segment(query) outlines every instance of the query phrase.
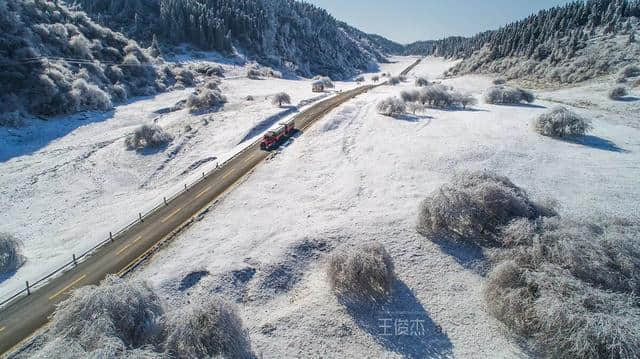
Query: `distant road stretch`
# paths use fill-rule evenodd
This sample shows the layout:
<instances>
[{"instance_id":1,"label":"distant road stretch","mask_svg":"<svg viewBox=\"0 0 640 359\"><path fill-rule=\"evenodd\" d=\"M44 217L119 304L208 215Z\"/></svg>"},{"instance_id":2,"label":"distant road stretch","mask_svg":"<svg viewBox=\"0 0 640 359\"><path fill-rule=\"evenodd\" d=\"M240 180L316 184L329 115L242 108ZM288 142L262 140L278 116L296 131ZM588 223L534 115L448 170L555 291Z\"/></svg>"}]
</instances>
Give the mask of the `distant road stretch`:
<instances>
[{"instance_id":1,"label":"distant road stretch","mask_svg":"<svg viewBox=\"0 0 640 359\"><path fill-rule=\"evenodd\" d=\"M114 241L100 248L88 258L72 269L53 279L27 296L19 298L5 307L0 314L0 353L5 353L46 324L57 303L66 298L73 289L86 285L97 284L109 274L122 275L153 253L164 242L189 223L235 183L270 155L269 152L261 151L259 140L249 146L233 159L163 207L160 208L122 234ZM344 92L312 106L294 117L296 129L304 130L332 110L353 98L385 83L378 85L366 85ZM421 61L418 60L400 74L406 75Z\"/></svg>"}]
</instances>

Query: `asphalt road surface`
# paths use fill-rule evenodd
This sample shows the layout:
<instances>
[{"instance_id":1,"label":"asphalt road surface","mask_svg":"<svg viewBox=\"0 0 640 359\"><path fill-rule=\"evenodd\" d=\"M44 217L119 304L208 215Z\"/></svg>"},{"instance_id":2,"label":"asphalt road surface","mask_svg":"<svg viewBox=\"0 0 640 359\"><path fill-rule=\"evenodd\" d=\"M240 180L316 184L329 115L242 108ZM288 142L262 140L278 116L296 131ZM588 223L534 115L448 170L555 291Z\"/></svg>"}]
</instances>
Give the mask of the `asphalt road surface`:
<instances>
[{"instance_id":1,"label":"asphalt road surface","mask_svg":"<svg viewBox=\"0 0 640 359\"><path fill-rule=\"evenodd\" d=\"M125 232L114 241L101 247L74 268L53 279L29 295L17 299L5 307L0 314L0 353L4 353L15 347L48 322L48 318L55 309L55 305L68 296L73 289L90 284L97 284L109 274L123 274L156 251L158 247L202 212L223 193L265 159L269 156L269 152L261 151L258 140L220 168L170 202L165 206L161 207ZM332 110L353 98L379 85L366 85L339 94L315 105L295 116L295 128L302 131ZM419 61L418 60L400 74L407 75Z\"/></svg>"}]
</instances>

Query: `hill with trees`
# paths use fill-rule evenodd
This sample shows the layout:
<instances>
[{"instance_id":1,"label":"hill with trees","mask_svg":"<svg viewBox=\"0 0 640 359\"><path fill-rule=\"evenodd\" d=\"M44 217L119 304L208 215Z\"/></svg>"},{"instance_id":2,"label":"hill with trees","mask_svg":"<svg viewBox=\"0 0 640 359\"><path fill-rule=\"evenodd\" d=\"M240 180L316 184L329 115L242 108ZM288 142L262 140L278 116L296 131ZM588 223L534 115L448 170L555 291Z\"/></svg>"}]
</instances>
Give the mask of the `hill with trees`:
<instances>
[{"instance_id":1,"label":"hill with trees","mask_svg":"<svg viewBox=\"0 0 640 359\"><path fill-rule=\"evenodd\" d=\"M509 78L527 79L542 83L575 83L602 75L613 73L637 60L640 55L640 47L636 41L636 34L640 21L640 0L590 0L585 2L576 1L566 5L541 11L520 21L509 24L497 30L483 32L471 37L451 37L436 41L425 41L409 44L406 49L407 54L433 55L464 59L448 73L452 75L474 72L503 73Z\"/></svg>"},{"instance_id":2,"label":"hill with trees","mask_svg":"<svg viewBox=\"0 0 640 359\"><path fill-rule=\"evenodd\" d=\"M119 31L143 44L150 44L155 35L161 43L174 45L188 43L204 50L216 50L222 52L232 52L234 48L268 66L283 68L305 76L320 74L337 79L347 78L371 67L377 62L386 61L385 52L401 51L402 46L380 37L366 34L336 20L324 10L307 3L290 0L75 0L71 2L92 16L97 22L114 30Z\"/></svg>"}]
</instances>

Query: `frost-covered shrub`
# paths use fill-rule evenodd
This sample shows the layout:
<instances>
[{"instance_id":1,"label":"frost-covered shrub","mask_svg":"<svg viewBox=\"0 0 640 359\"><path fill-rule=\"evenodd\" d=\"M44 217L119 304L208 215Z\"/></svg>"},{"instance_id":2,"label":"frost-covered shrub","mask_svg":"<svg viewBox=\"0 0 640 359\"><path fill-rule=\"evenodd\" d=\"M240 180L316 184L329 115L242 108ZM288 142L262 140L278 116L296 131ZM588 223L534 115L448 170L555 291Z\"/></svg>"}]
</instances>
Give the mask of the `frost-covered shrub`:
<instances>
[{"instance_id":1,"label":"frost-covered shrub","mask_svg":"<svg viewBox=\"0 0 640 359\"><path fill-rule=\"evenodd\" d=\"M153 345L159 342L162 331L161 316L165 313L160 299L143 281L126 281L113 275L108 277L98 286L91 285L77 288L69 298L58 304L51 320L49 338L59 337L75 341L88 351L111 346L119 346L125 348L137 348L147 345Z\"/></svg>"},{"instance_id":2,"label":"frost-covered shrub","mask_svg":"<svg viewBox=\"0 0 640 359\"><path fill-rule=\"evenodd\" d=\"M20 111L14 111L10 112L0 112L0 126L13 127L20 127L26 125L25 115Z\"/></svg>"},{"instance_id":3,"label":"frost-covered shrub","mask_svg":"<svg viewBox=\"0 0 640 359\"><path fill-rule=\"evenodd\" d=\"M401 83L401 81L400 77L394 76L395 77L390 77L388 81L387 82L388 85L392 85L393 86L397 85Z\"/></svg>"},{"instance_id":4,"label":"frost-covered shrub","mask_svg":"<svg viewBox=\"0 0 640 359\"><path fill-rule=\"evenodd\" d=\"M424 105L419 102L408 102L406 105L406 110L411 113L415 115L418 112L424 111L425 107Z\"/></svg>"},{"instance_id":5,"label":"frost-covered shrub","mask_svg":"<svg viewBox=\"0 0 640 359\"><path fill-rule=\"evenodd\" d=\"M272 104L281 108L283 104L290 104L291 100L290 96L286 93L282 92L275 94L272 99Z\"/></svg>"},{"instance_id":6,"label":"frost-covered shrub","mask_svg":"<svg viewBox=\"0 0 640 359\"><path fill-rule=\"evenodd\" d=\"M220 86L220 81L218 80L211 79L206 81L204 85L204 88L217 91L220 91L219 84Z\"/></svg>"},{"instance_id":7,"label":"frost-covered shrub","mask_svg":"<svg viewBox=\"0 0 640 359\"><path fill-rule=\"evenodd\" d=\"M6 274L15 271L22 266L25 261L25 257L22 254L22 243L13 236L7 233L0 233L0 274Z\"/></svg>"},{"instance_id":8,"label":"frost-covered shrub","mask_svg":"<svg viewBox=\"0 0 640 359\"><path fill-rule=\"evenodd\" d=\"M506 80L502 78L499 78L495 79L491 82L495 85L502 85L506 84Z\"/></svg>"},{"instance_id":9,"label":"frost-covered shrub","mask_svg":"<svg viewBox=\"0 0 640 359\"><path fill-rule=\"evenodd\" d=\"M208 110L216 109L226 102L226 97L217 90L206 88L200 88L190 95L187 100L186 104L192 114L193 113Z\"/></svg>"},{"instance_id":10,"label":"frost-covered shrub","mask_svg":"<svg viewBox=\"0 0 640 359\"><path fill-rule=\"evenodd\" d=\"M176 77L177 82L181 84L186 87L191 87L195 86L195 78L196 76L194 72L188 69L180 69L177 74Z\"/></svg>"},{"instance_id":11,"label":"frost-covered shrub","mask_svg":"<svg viewBox=\"0 0 640 359\"><path fill-rule=\"evenodd\" d=\"M313 78L315 79L314 80L322 82L325 89L333 88L335 87L333 82L332 82L331 78L324 76L317 76Z\"/></svg>"},{"instance_id":12,"label":"frost-covered shrub","mask_svg":"<svg viewBox=\"0 0 640 359\"><path fill-rule=\"evenodd\" d=\"M640 319L640 310L638 292L640 288L640 246L636 239L640 232L640 224L631 222L585 223L575 223L555 218L544 219L532 233L529 245L516 247L498 255L499 263L489 274L484 291L489 311L500 320L519 334L533 337L541 351L554 358L634 358L640 356L640 338L638 334Z\"/></svg>"},{"instance_id":13,"label":"frost-covered shrub","mask_svg":"<svg viewBox=\"0 0 640 359\"><path fill-rule=\"evenodd\" d=\"M283 77L281 72L270 69L267 71L267 75L270 77L275 78L281 78Z\"/></svg>"},{"instance_id":14,"label":"frost-covered shrub","mask_svg":"<svg viewBox=\"0 0 640 359\"><path fill-rule=\"evenodd\" d=\"M621 77L626 77L624 78L640 76L640 67L636 65L628 65L620 72Z\"/></svg>"},{"instance_id":15,"label":"frost-covered shrub","mask_svg":"<svg viewBox=\"0 0 640 359\"><path fill-rule=\"evenodd\" d=\"M624 98L628 93L626 88L622 86L620 86L613 88L609 93L609 98L613 100L620 100Z\"/></svg>"},{"instance_id":16,"label":"frost-covered shrub","mask_svg":"<svg viewBox=\"0 0 640 359\"><path fill-rule=\"evenodd\" d=\"M445 108L450 106L454 104L453 94L450 89L443 85L439 84L435 84L424 87L420 91L419 101L423 104L432 107L441 108Z\"/></svg>"},{"instance_id":17,"label":"frost-covered shrub","mask_svg":"<svg viewBox=\"0 0 640 359\"><path fill-rule=\"evenodd\" d=\"M415 81L415 86L420 87L422 87L430 85L430 83L426 77L417 77Z\"/></svg>"},{"instance_id":18,"label":"frost-covered shrub","mask_svg":"<svg viewBox=\"0 0 640 359\"><path fill-rule=\"evenodd\" d=\"M244 99L247 101L254 101L254 97L250 95L249 95Z\"/></svg>"},{"instance_id":19,"label":"frost-covered shrub","mask_svg":"<svg viewBox=\"0 0 640 359\"><path fill-rule=\"evenodd\" d=\"M544 213L537 204L530 200L526 192L511 182L508 178L489 172L473 172L457 175L450 184L444 185L428 196L420 205L417 228L418 232L426 236L437 235L444 235L451 239L476 243L482 245L507 245L501 242L500 232L504 226L517 219L534 219L539 217Z\"/></svg>"},{"instance_id":20,"label":"frost-covered shrub","mask_svg":"<svg viewBox=\"0 0 640 359\"><path fill-rule=\"evenodd\" d=\"M416 102L418 101L420 97L420 93L416 90L411 90L407 91L403 91L400 93L400 97L403 101L408 103L412 102Z\"/></svg>"},{"instance_id":21,"label":"frost-covered shrub","mask_svg":"<svg viewBox=\"0 0 640 359\"><path fill-rule=\"evenodd\" d=\"M205 296L204 301L190 304L171 313L167 317L167 337L165 343L165 352L172 357L181 358L209 358L214 357L237 358L253 358L248 332L244 329L241 318L237 314L235 308L230 304L216 297Z\"/></svg>"},{"instance_id":22,"label":"frost-covered shrub","mask_svg":"<svg viewBox=\"0 0 640 359\"><path fill-rule=\"evenodd\" d=\"M161 146L169 143L173 140L172 136L163 130L160 126L154 124L152 125L143 125L136 129L133 134L129 135L125 140L125 145L128 150L133 150L143 148L149 148Z\"/></svg>"},{"instance_id":23,"label":"frost-covered shrub","mask_svg":"<svg viewBox=\"0 0 640 359\"><path fill-rule=\"evenodd\" d=\"M395 97L389 97L377 103L376 108L380 114L387 116L397 116L403 114L405 111L405 104L402 100Z\"/></svg>"},{"instance_id":24,"label":"frost-covered shrub","mask_svg":"<svg viewBox=\"0 0 640 359\"><path fill-rule=\"evenodd\" d=\"M375 83L377 83L380 79L381 78L377 75L373 75L375 76L372 76L371 80Z\"/></svg>"},{"instance_id":25,"label":"frost-covered shrub","mask_svg":"<svg viewBox=\"0 0 640 359\"><path fill-rule=\"evenodd\" d=\"M259 79L262 75L262 73L258 70L254 68L251 68L247 70L247 78L252 79Z\"/></svg>"},{"instance_id":26,"label":"frost-covered shrub","mask_svg":"<svg viewBox=\"0 0 640 359\"><path fill-rule=\"evenodd\" d=\"M518 88L514 88L506 86L495 86L490 88L485 97L485 102L492 104L518 104L522 102L532 103L535 99L535 96L529 91Z\"/></svg>"},{"instance_id":27,"label":"frost-covered shrub","mask_svg":"<svg viewBox=\"0 0 640 359\"><path fill-rule=\"evenodd\" d=\"M355 81L359 83L365 82L365 80L364 76L359 76L355 78Z\"/></svg>"},{"instance_id":28,"label":"frost-covered shrub","mask_svg":"<svg viewBox=\"0 0 640 359\"><path fill-rule=\"evenodd\" d=\"M83 79L78 79L73 82L71 94L77 104L77 110L110 110L113 106L110 95L95 85L87 83L87 81Z\"/></svg>"},{"instance_id":29,"label":"frost-covered shrub","mask_svg":"<svg viewBox=\"0 0 640 359\"><path fill-rule=\"evenodd\" d=\"M557 107L543 114L534 122L534 130L542 135L554 137L579 136L583 135L591 129L590 121L564 107Z\"/></svg>"},{"instance_id":30,"label":"frost-covered shrub","mask_svg":"<svg viewBox=\"0 0 640 359\"><path fill-rule=\"evenodd\" d=\"M376 301L390 296L395 276L393 260L384 247L378 243L368 243L350 247L337 248L330 257L327 269L327 276L331 289L338 297L352 301Z\"/></svg>"},{"instance_id":31,"label":"frost-covered shrub","mask_svg":"<svg viewBox=\"0 0 640 359\"><path fill-rule=\"evenodd\" d=\"M465 110L467 106L472 106L477 104L478 102L476 98L470 94L466 93L454 92L452 95L454 104L455 103L461 105Z\"/></svg>"}]
</instances>

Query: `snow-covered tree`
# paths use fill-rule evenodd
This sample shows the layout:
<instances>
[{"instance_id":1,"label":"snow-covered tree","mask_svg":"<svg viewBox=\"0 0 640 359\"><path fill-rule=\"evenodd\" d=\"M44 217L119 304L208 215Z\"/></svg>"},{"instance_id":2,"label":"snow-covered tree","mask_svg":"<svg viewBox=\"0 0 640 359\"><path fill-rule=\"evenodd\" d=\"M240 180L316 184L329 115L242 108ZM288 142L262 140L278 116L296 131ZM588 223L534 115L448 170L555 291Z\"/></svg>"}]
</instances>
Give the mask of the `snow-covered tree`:
<instances>
[{"instance_id":1,"label":"snow-covered tree","mask_svg":"<svg viewBox=\"0 0 640 359\"><path fill-rule=\"evenodd\" d=\"M281 108L283 104L291 104L291 99L290 97L287 93L281 92L273 96L272 100L272 104L277 106Z\"/></svg>"}]
</instances>

